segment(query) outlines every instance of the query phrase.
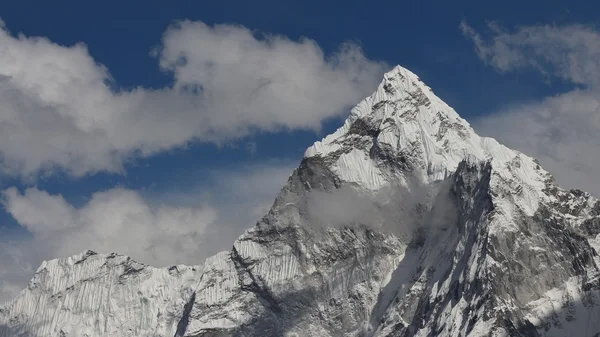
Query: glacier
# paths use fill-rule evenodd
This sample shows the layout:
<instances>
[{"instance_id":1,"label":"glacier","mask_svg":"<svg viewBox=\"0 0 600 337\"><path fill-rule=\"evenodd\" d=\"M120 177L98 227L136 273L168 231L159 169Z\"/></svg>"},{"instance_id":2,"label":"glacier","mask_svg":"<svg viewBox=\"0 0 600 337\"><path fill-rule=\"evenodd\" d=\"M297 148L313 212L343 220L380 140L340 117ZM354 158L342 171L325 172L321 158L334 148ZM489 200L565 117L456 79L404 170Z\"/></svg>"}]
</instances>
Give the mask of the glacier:
<instances>
[{"instance_id":1,"label":"glacier","mask_svg":"<svg viewBox=\"0 0 600 337\"><path fill-rule=\"evenodd\" d=\"M43 262L26 288L14 299L0 307L0 336L60 337L139 336L211 337L224 336L316 336L323 337L446 336L450 337L517 336L600 336L600 256L600 201L586 192L561 189L536 160L479 134L412 72L398 65L386 74L375 92L356 106L339 129L308 148L298 168L293 172L268 213L234 242L230 250L215 255L197 266L151 267L114 253L108 255L87 251L72 257ZM376 210L393 214L366 223L363 219L344 218L345 223L329 223L327 217L315 220L312 199L318 193L334 196L344 190L359 193ZM389 190L402 191L403 198L398 200L398 193L383 193Z\"/></svg>"}]
</instances>

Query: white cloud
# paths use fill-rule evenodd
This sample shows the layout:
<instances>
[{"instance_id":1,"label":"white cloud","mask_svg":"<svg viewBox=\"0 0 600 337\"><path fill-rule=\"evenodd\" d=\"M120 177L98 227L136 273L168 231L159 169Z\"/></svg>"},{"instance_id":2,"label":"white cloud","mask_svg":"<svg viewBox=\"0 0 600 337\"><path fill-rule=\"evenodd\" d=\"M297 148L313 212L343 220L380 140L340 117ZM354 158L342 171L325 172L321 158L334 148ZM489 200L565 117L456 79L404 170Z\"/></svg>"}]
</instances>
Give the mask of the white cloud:
<instances>
[{"instance_id":1,"label":"white cloud","mask_svg":"<svg viewBox=\"0 0 600 337\"><path fill-rule=\"evenodd\" d=\"M436 231L453 225L456 218L456 203L448 192L449 184L426 186L416 180L412 181L409 179L408 183L392 184L375 192L358 189L352 186L345 186L330 192L314 190L305 195L305 214L310 220L310 224L316 228L366 226L375 230L393 234L402 239L407 243L419 232Z\"/></svg>"},{"instance_id":2,"label":"white cloud","mask_svg":"<svg viewBox=\"0 0 600 337\"><path fill-rule=\"evenodd\" d=\"M344 44L336 54L326 56L313 40L292 41L283 36L265 35L257 36L244 27L229 25L208 26L203 23L184 21L167 29L156 52L161 70L173 73L173 86L155 90L140 87L129 90L112 90L110 72L93 59L83 44L66 47L55 44L47 39L12 35L5 29L0 29L0 154L3 172L28 178L42 171L62 169L76 176L103 170L115 172L122 171L124 162L138 156L146 156L196 141L221 143L241 138L257 130L271 132L292 129L318 129L325 119L337 116L374 90L385 68L384 64L368 60L357 45Z\"/></svg>"},{"instance_id":3,"label":"white cloud","mask_svg":"<svg viewBox=\"0 0 600 337\"><path fill-rule=\"evenodd\" d=\"M512 32L507 31L494 22L487 23L493 36L487 40L464 21L460 25L461 30L465 36L473 41L477 53L482 60L501 71L510 71L527 68L534 68L546 75L559 77L577 84L592 85L599 85L600 61L600 34L593 27L581 25L555 26L550 25L524 26L519 27Z\"/></svg>"},{"instance_id":4,"label":"white cloud","mask_svg":"<svg viewBox=\"0 0 600 337\"><path fill-rule=\"evenodd\" d=\"M43 248L52 254L48 256L67 256L89 248L104 252L116 251L128 255L143 258L161 265L171 263L178 258L188 261L199 254L200 245L196 244L205 228L216 220L216 210L210 207L178 207L162 205L154 209L150 208L146 201L136 192L119 188L93 194L89 202L80 208L75 208L67 203L60 195L51 195L35 188L29 188L22 194L12 187L4 192L6 210L24 227L29 231Z\"/></svg>"},{"instance_id":5,"label":"white cloud","mask_svg":"<svg viewBox=\"0 0 600 337\"><path fill-rule=\"evenodd\" d=\"M132 190L117 188L93 194L87 203L79 207L72 206L61 195L52 195L36 188L28 188L23 193L11 187L3 192L5 209L32 235L25 237L4 238L0 243L0 302L12 298L19 290L23 289L42 260L68 256L90 249L104 253L116 252L130 256L141 262L157 266L165 266L184 263L191 265L200 264L209 256L219 251L228 249L244 230L253 226L270 207L277 193L292 171L292 165L286 161L272 164L249 166L233 171L214 172L215 185L199 190L185 193L169 192L158 194L144 194Z\"/></svg>"},{"instance_id":6,"label":"white cloud","mask_svg":"<svg viewBox=\"0 0 600 337\"><path fill-rule=\"evenodd\" d=\"M581 189L600 197L600 179L598 179L598 171L600 167L600 110L599 92L590 90L577 90L539 101L507 108L494 114L482 117L474 121L473 126L481 134L493 137L504 143L508 146L519 150L538 159L544 168L551 172L562 187Z\"/></svg>"},{"instance_id":7,"label":"white cloud","mask_svg":"<svg viewBox=\"0 0 600 337\"><path fill-rule=\"evenodd\" d=\"M480 117L473 122L474 127L483 135L492 136L507 145L539 159L542 165L553 174L561 185L568 188L579 188L600 197L600 183L597 172L600 167L600 73L600 32L591 27L579 25L561 26L536 26L520 27L512 32L508 32L497 25L490 24L492 36L488 41L463 21L461 28L464 34L474 42L475 49L481 59L501 71L514 71L528 67L541 71L546 76L559 78L584 87L536 101L508 106L493 114Z\"/></svg>"}]
</instances>

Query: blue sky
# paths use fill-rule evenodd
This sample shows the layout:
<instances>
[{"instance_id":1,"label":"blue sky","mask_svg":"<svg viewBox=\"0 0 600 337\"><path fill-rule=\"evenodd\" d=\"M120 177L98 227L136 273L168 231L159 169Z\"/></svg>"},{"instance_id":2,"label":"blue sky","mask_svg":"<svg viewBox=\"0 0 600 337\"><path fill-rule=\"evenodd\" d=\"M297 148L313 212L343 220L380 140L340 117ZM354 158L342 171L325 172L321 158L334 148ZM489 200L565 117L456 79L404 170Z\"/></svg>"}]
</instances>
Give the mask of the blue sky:
<instances>
[{"instance_id":1,"label":"blue sky","mask_svg":"<svg viewBox=\"0 0 600 337\"><path fill-rule=\"evenodd\" d=\"M465 118L496 111L507 103L540 98L560 90L558 82L549 86L542 82L537 74L501 74L479 61L471 45L458 28L461 20L465 19L475 26L483 26L487 20L495 20L506 26L547 23L595 22L594 11L589 2L568 2L563 1L537 2L510 1L491 4L464 2L460 5L439 1L381 2L376 5L363 1L336 2L306 1L301 3L286 1L261 1L251 4L241 1L219 1L213 2L179 1L167 6L161 1L106 1L94 6L79 1L61 1L50 3L38 1L0 3L0 14L6 26L13 34L22 33L28 36L44 36L61 46L84 42L94 59L108 68L118 87L129 88L139 85L158 89L172 83L172 77L158 68L156 59L149 52L160 44L160 38L167 27L177 20L200 20L209 25L227 23L242 25L256 31L285 35L292 39L307 37L315 40L326 53L334 53L342 42L357 41L370 59L384 61L391 65L399 64L414 71ZM201 171L207 167L216 168L259 162L273 158L298 161L306 147L338 126L342 119L338 118L325 123L321 133L298 131L252 135L240 141L235 141L220 148L210 144L194 144L187 150L177 150L141 160L130 166L126 176L100 174L74 181L65 177L37 180L40 187L53 193L60 193L74 202L100 189L116 184L137 189L157 185L159 180ZM256 153L249 153L247 142L256 143Z\"/></svg>"},{"instance_id":2,"label":"blue sky","mask_svg":"<svg viewBox=\"0 0 600 337\"><path fill-rule=\"evenodd\" d=\"M56 43L68 45L80 42L86 43L92 56L108 68L118 85L125 87L142 85L159 88L173 80L158 69L156 59L149 55L150 50L160 44L160 37L167 27L178 19L201 20L207 24L230 23L242 25L253 30L284 35L294 40L304 36L316 40L326 53L334 52L343 41L359 41L369 58L395 64L399 63L415 72L441 96L464 115L468 116L495 109L504 101L488 88L493 88L518 99L527 99L546 94L549 89L533 79L521 76L501 76L478 60L469 41L463 37L458 27L461 20L466 19L476 27L481 27L489 20L495 20L507 27L537 24L561 24L577 22L597 23L596 6L588 1L506 1L494 3L467 1L452 4L442 1L384 1L374 4L364 1L347 1L342 4L335 1L259 1L249 4L242 1L219 1L213 2L177 1L167 7L162 1L137 2L105 1L96 6L76 1L59 1L51 4L38 1L25 1L17 3L6 2L0 5L3 20L12 32L22 32L29 36L46 36ZM451 85L458 80L460 85Z\"/></svg>"},{"instance_id":3,"label":"blue sky","mask_svg":"<svg viewBox=\"0 0 600 337\"><path fill-rule=\"evenodd\" d=\"M0 150L3 159L0 180L5 206L0 213L0 228L12 235L0 243L0 267L22 265L21 275L0 274L0 299L13 293L43 259L76 253L80 243L96 250L120 250L148 263L199 263L208 255L224 248L267 209L278 189L301 158L305 149L341 124L350 107L374 90L383 72L398 63L419 75L434 91L480 131L538 158L569 187L588 187L596 194L600 189L593 173L598 164L597 109L595 74L598 69L597 5L589 1L505 1L497 3L429 1L338 2L308 1L175 1L166 6L164 1L109 1L93 4L80 1L25 1L0 3L0 15L6 27L0 47L0 74L12 83L2 84L1 100L11 102L4 117L0 111L0 125L22 125ZM262 81L261 68L273 75L266 82L273 87L274 104L243 102L248 85ZM258 64L252 69L243 62L234 67L219 58L225 44L243 40L250 47L240 50L240 59ZM112 117L121 121L102 130L107 134L96 138L94 123L112 123ZM135 249L126 245L141 233L150 233L145 243ZM180 235L155 243L171 227ZM125 241L110 239L111 221L121 225L113 230ZM203 89L213 93L210 103L197 97ZM304 94L290 95L290 87L296 84ZM305 78L302 67L319 70ZM193 246L189 252L177 253L180 245ZM106 221L100 223L90 217L106 214ZM311 88L328 90L325 99ZM25 253L32 245L41 246L33 254ZM200 105L202 117L195 118L194 109ZM195 238L200 248L182 238ZM266 45L264 40L273 35L279 36ZM64 126L66 116L77 121ZM350 41L352 49L341 48Z\"/></svg>"}]
</instances>

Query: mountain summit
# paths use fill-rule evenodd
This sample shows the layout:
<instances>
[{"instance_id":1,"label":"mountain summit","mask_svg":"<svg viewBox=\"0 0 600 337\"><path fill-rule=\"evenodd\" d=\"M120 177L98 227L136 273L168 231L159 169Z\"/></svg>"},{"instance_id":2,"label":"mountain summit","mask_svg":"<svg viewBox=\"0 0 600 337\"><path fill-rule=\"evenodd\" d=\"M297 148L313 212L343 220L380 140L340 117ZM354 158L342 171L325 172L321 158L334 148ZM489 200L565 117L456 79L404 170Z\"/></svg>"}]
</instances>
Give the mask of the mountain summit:
<instances>
[{"instance_id":1,"label":"mountain summit","mask_svg":"<svg viewBox=\"0 0 600 337\"><path fill-rule=\"evenodd\" d=\"M358 104L340 129L311 146L275 200L268 214L234 242L232 249L209 258L202 265L153 268L116 254L104 255L88 251L73 257L43 263L26 289L12 301L0 308L0 336L67 337L94 336L298 336L341 337L428 336L599 336L600 289L598 252L600 248L600 202L585 192L562 190L534 159L506 147L491 139L478 136L466 121L440 99L415 74L399 66L388 72L375 93Z\"/></svg>"}]
</instances>

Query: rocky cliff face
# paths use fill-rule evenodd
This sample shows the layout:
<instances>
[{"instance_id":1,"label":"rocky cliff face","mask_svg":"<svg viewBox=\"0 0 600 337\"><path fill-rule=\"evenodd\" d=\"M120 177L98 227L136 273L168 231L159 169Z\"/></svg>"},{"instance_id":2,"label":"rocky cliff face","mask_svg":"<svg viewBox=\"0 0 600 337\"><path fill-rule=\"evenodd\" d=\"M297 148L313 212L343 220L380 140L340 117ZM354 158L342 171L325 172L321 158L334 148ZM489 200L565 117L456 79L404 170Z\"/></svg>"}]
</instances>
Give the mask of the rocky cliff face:
<instances>
[{"instance_id":1,"label":"rocky cliff face","mask_svg":"<svg viewBox=\"0 0 600 337\"><path fill-rule=\"evenodd\" d=\"M342 128L310 147L282 190L269 213L235 242L231 250L209 258L202 266L190 267L152 268L118 255L101 255L89 251L78 256L43 263L29 285L17 298L0 308L0 336L342 336L346 337L421 336L599 336L600 328L600 285L597 253L600 247L600 202L585 192L561 190L535 160L498 144L495 140L481 137L412 72L398 66L386 74L377 91L354 108ZM337 206L350 204L359 212L342 208L339 212L353 216L325 216L319 207L336 215Z\"/></svg>"}]
</instances>

